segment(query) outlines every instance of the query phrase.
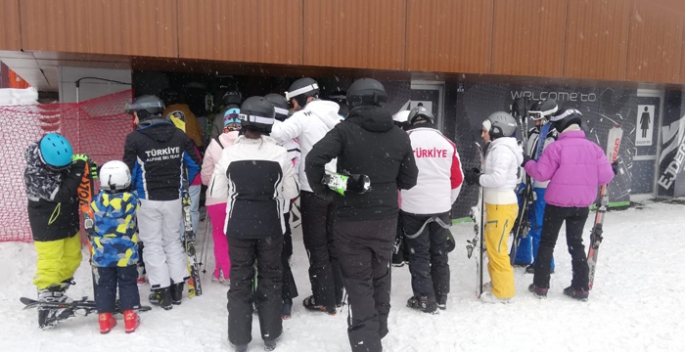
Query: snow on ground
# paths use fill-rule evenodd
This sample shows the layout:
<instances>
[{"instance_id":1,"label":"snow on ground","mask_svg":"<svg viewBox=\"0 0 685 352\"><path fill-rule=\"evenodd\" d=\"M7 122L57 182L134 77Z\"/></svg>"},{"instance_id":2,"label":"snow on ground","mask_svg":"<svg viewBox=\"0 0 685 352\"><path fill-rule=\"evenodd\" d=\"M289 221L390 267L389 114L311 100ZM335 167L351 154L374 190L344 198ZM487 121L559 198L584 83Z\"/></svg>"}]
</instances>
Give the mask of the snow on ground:
<instances>
[{"instance_id":1,"label":"snow on ground","mask_svg":"<svg viewBox=\"0 0 685 352\"><path fill-rule=\"evenodd\" d=\"M685 244L681 230L685 226L684 205L651 203L643 208L608 213L606 217L605 240L601 248L595 287L588 302L576 302L560 293L571 281L570 257L562 234L556 252L557 266L548 300L539 300L526 291L533 277L516 268L517 297L509 304L487 304L476 300L475 263L466 258L465 241L473 236L472 226L468 224L455 225L453 229L458 246L450 255L452 292L448 302L448 310L435 317L405 308L406 299L411 295L408 268L394 269L390 333L384 340L385 350L394 352L439 351L684 351L685 346L683 314L685 310L685 285L683 280ZM210 281L209 271L205 278L203 296L183 303L169 312L158 309L141 314L142 323L138 331L130 335L123 333L123 322L108 335L99 335L96 316L76 317L51 330L42 331L37 328L36 310L21 310L20 296L35 297L35 288L31 285L35 256L32 245L21 243L0 243L0 351L175 351L230 351L227 335L226 287ZM305 311L300 302L311 292L307 277L307 261L301 239L301 231L295 230L295 252L292 262L300 294L296 300L292 320L284 322L284 334L276 351L350 351L346 330L346 312L333 317ZM88 264L85 260L76 275L77 284L68 292L72 298L93 294ZM263 347L255 318L250 351L261 351ZM141 288L142 303L147 304L148 286L144 284ZM588 235L591 218L585 228Z\"/></svg>"}]
</instances>

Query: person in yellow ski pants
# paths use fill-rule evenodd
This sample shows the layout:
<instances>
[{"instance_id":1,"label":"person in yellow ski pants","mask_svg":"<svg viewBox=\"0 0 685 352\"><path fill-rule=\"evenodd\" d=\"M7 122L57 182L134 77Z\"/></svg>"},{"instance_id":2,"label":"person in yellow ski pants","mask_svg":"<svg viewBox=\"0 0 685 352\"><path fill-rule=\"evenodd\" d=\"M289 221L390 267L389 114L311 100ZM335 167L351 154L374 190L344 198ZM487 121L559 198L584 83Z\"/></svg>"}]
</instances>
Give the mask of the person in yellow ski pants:
<instances>
[{"instance_id":1,"label":"person in yellow ski pants","mask_svg":"<svg viewBox=\"0 0 685 352\"><path fill-rule=\"evenodd\" d=\"M506 302L515 295L513 268L510 263L508 244L509 235L518 214L518 204L515 191L517 184L519 166L523 160L523 151L514 136L517 126L515 119L509 114L505 112L497 112L490 115L484 124L488 129L488 136L491 141L488 147L483 170L473 169L466 173L465 177L467 184L477 184L484 188L484 201L486 209L485 242L489 260L488 269L492 284L492 290L484 292L480 298L486 302Z\"/></svg>"}]
</instances>

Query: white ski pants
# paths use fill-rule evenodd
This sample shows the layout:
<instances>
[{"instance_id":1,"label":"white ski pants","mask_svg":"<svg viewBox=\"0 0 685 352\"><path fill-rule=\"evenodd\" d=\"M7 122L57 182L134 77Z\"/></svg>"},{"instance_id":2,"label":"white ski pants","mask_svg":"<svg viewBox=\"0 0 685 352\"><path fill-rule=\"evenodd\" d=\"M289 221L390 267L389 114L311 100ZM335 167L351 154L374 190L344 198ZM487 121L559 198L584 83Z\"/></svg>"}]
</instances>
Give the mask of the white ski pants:
<instances>
[{"instance_id":1,"label":"white ski pants","mask_svg":"<svg viewBox=\"0 0 685 352\"><path fill-rule=\"evenodd\" d=\"M138 218L139 237L143 244L143 257L150 284L153 289L170 287L171 281L178 283L183 282L189 275L183 246L180 240L180 234L179 221L182 217L182 204L181 199L167 201L141 200L140 208L137 214Z\"/></svg>"}]
</instances>

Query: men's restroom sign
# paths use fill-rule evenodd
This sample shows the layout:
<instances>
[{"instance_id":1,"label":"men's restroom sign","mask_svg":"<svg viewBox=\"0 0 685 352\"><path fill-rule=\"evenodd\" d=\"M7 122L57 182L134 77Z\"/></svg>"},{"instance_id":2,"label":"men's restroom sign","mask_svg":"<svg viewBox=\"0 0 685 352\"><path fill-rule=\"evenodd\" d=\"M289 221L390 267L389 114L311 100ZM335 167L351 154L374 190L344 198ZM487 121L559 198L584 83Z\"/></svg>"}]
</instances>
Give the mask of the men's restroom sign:
<instances>
[{"instance_id":1,"label":"men's restroom sign","mask_svg":"<svg viewBox=\"0 0 685 352\"><path fill-rule=\"evenodd\" d=\"M637 117L636 132L636 146L652 146L653 142L653 128L655 116L655 105L638 105Z\"/></svg>"}]
</instances>

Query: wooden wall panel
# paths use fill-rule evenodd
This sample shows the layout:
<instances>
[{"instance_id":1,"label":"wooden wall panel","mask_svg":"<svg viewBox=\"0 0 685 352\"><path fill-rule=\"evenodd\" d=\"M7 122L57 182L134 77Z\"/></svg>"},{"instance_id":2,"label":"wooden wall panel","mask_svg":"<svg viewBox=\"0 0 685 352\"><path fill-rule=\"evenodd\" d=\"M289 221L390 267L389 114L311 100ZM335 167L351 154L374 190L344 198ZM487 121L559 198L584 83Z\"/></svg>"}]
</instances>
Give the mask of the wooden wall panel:
<instances>
[{"instance_id":1,"label":"wooden wall panel","mask_svg":"<svg viewBox=\"0 0 685 352\"><path fill-rule=\"evenodd\" d=\"M177 57L178 51L177 0L100 0L88 2L89 10L88 14L89 22L89 44L91 53L127 55L158 57Z\"/></svg>"},{"instance_id":2,"label":"wooden wall panel","mask_svg":"<svg viewBox=\"0 0 685 352\"><path fill-rule=\"evenodd\" d=\"M685 27L684 25L683 34L682 44L681 51L681 59L680 78L680 83L681 83L685 84Z\"/></svg>"},{"instance_id":3,"label":"wooden wall panel","mask_svg":"<svg viewBox=\"0 0 685 352\"><path fill-rule=\"evenodd\" d=\"M563 73L567 15L567 2L580 0L494 0L494 13L492 63L492 74L561 77Z\"/></svg>"},{"instance_id":4,"label":"wooden wall panel","mask_svg":"<svg viewBox=\"0 0 685 352\"><path fill-rule=\"evenodd\" d=\"M486 73L490 71L492 40L493 12L493 0L407 0L407 33L406 56L408 70L421 71Z\"/></svg>"},{"instance_id":5,"label":"wooden wall panel","mask_svg":"<svg viewBox=\"0 0 685 352\"><path fill-rule=\"evenodd\" d=\"M286 64L302 64L302 28L303 24L302 13L302 0L178 0L179 56L183 58Z\"/></svg>"},{"instance_id":6,"label":"wooden wall panel","mask_svg":"<svg viewBox=\"0 0 685 352\"><path fill-rule=\"evenodd\" d=\"M566 41L564 76L572 78L586 78L610 80L625 80L629 32L629 24L632 5L631 1L621 0L576 0L568 2L568 23Z\"/></svg>"},{"instance_id":7,"label":"wooden wall panel","mask_svg":"<svg viewBox=\"0 0 685 352\"><path fill-rule=\"evenodd\" d=\"M21 0L20 8L21 14L22 49L26 50L47 51L72 52L87 53L89 49L88 16L88 0Z\"/></svg>"},{"instance_id":8,"label":"wooden wall panel","mask_svg":"<svg viewBox=\"0 0 685 352\"><path fill-rule=\"evenodd\" d=\"M683 16L679 14L660 7L651 5L638 1L634 5L630 21L630 39L628 52L627 71L626 78L631 81L652 82L680 82L681 55L683 32Z\"/></svg>"},{"instance_id":9,"label":"wooden wall panel","mask_svg":"<svg viewBox=\"0 0 685 352\"><path fill-rule=\"evenodd\" d=\"M404 69L405 41L405 20L406 0L304 0L304 64L320 66L357 67L400 70Z\"/></svg>"},{"instance_id":10,"label":"wooden wall panel","mask_svg":"<svg viewBox=\"0 0 685 352\"><path fill-rule=\"evenodd\" d=\"M0 0L0 50L12 50L17 51L21 49L19 7L18 0Z\"/></svg>"}]
</instances>

